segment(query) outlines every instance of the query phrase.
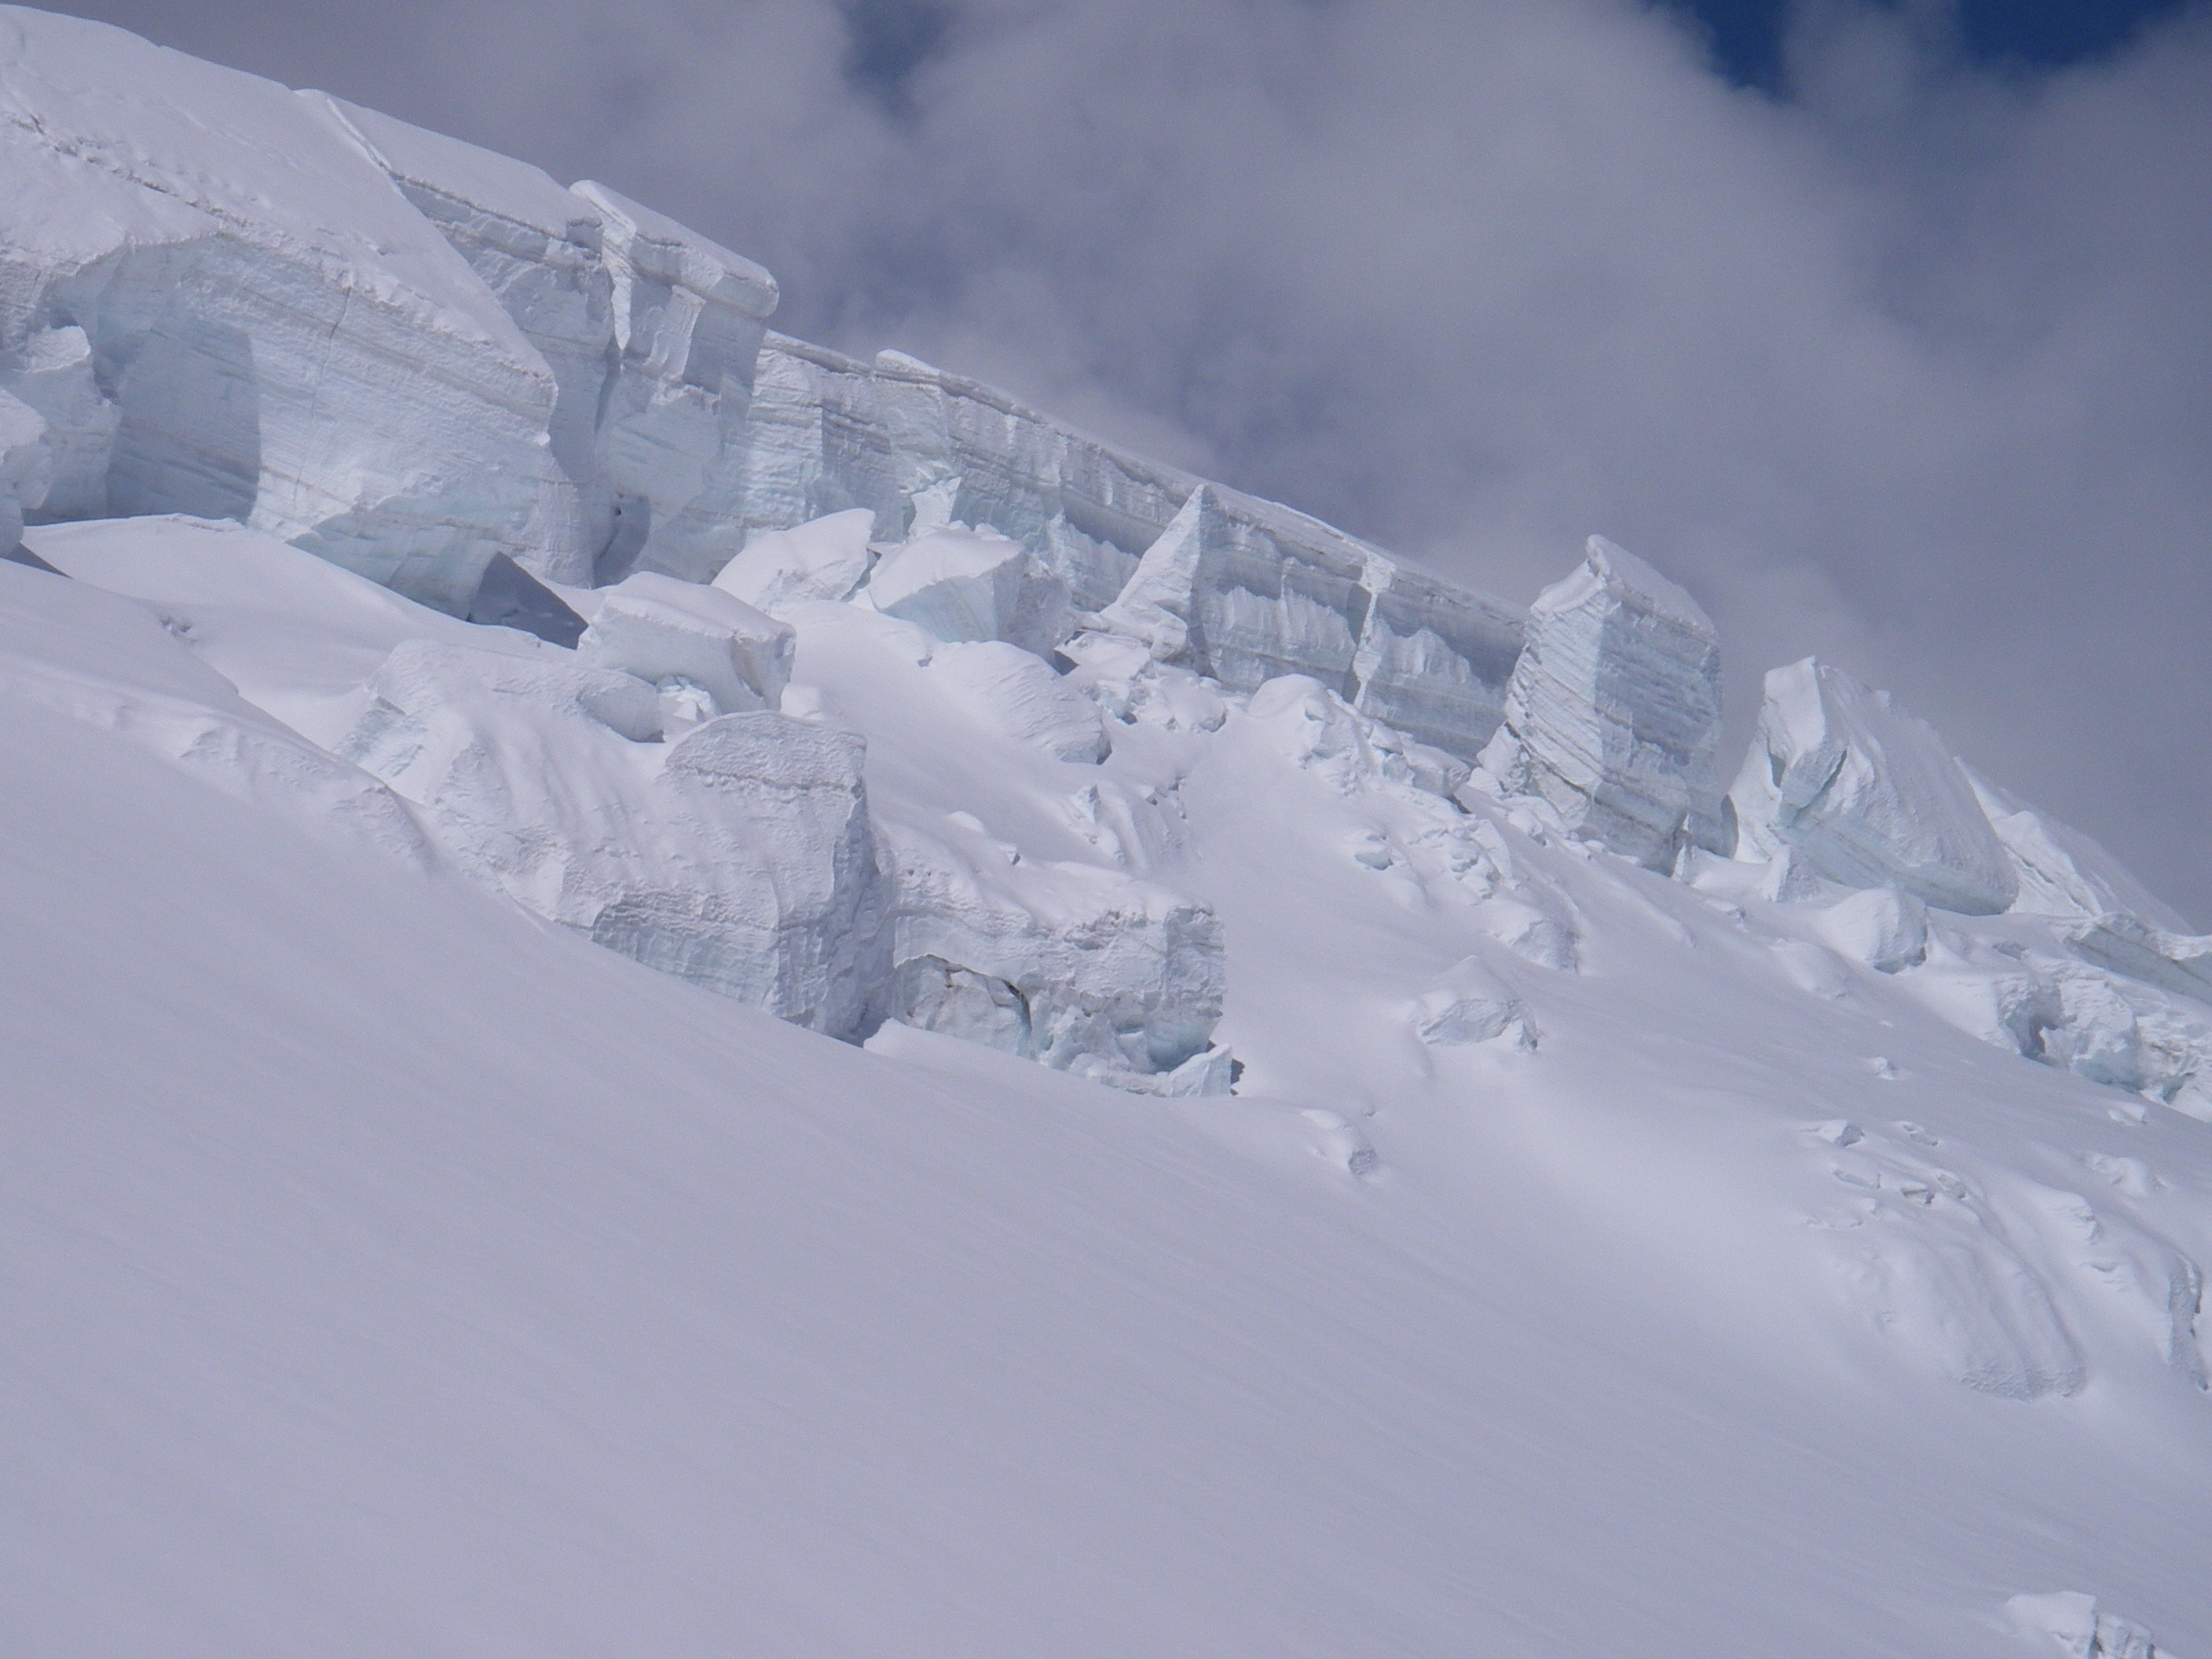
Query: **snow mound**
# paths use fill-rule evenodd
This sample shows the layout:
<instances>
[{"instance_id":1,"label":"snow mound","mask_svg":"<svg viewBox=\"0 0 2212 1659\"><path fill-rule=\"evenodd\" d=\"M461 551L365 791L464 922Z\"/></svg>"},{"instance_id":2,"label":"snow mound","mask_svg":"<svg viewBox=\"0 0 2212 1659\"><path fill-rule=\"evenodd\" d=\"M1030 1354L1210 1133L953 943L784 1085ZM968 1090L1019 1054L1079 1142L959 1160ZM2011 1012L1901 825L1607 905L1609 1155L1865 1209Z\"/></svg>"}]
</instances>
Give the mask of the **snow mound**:
<instances>
[{"instance_id":1,"label":"snow mound","mask_svg":"<svg viewBox=\"0 0 2212 1659\"><path fill-rule=\"evenodd\" d=\"M1730 793L1744 854L1770 854L1794 847L1825 877L1855 888L1894 886L1939 908L1970 915L1990 915L2009 909L2020 892L2012 860L1982 809L1968 779L1934 729L1849 676L1810 658L1768 672L1756 739Z\"/></svg>"},{"instance_id":2,"label":"snow mound","mask_svg":"<svg viewBox=\"0 0 2212 1659\"><path fill-rule=\"evenodd\" d=\"M233 685L198 658L179 636L183 626L155 609L18 562L0 560L0 690L80 722L115 732L224 795L251 804L315 841L376 848L420 871L436 863L430 840L405 802L378 781L327 752L241 698Z\"/></svg>"},{"instance_id":3,"label":"snow mound","mask_svg":"<svg viewBox=\"0 0 2212 1659\"><path fill-rule=\"evenodd\" d=\"M1843 955L1885 974L1893 974L1922 963L1927 952L1928 921L1925 906L1913 896L1883 887L1849 895L1820 911L1814 922L1826 943Z\"/></svg>"},{"instance_id":4,"label":"snow mound","mask_svg":"<svg viewBox=\"0 0 2212 1659\"><path fill-rule=\"evenodd\" d=\"M1720 793L1713 766L1721 716L1717 635L1709 618L1685 592L1604 538L1592 537L1578 569L1540 594L1529 615L1528 643L1513 672L1500 729L1483 754L1482 764L1504 794L1539 796L1556 809L1565 826L1653 869L1669 871L1689 844L1723 853Z\"/></svg>"},{"instance_id":5,"label":"snow mound","mask_svg":"<svg viewBox=\"0 0 2212 1659\"><path fill-rule=\"evenodd\" d=\"M1537 1045L1537 1034L1518 997L1478 958L1471 956L1455 966L1440 984L1419 996L1409 1007L1408 1017L1416 1036L1428 1046L1457 1046L1507 1039L1513 1047L1532 1051Z\"/></svg>"}]
</instances>

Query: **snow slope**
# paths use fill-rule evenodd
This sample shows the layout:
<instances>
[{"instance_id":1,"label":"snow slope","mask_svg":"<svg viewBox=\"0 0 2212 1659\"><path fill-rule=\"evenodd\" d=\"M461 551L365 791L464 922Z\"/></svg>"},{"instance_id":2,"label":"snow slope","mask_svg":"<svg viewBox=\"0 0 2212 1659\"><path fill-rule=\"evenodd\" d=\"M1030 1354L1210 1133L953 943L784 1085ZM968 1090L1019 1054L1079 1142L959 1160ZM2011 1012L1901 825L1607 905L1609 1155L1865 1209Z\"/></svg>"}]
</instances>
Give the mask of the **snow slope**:
<instances>
[{"instance_id":1,"label":"snow slope","mask_svg":"<svg viewBox=\"0 0 2212 1659\"><path fill-rule=\"evenodd\" d=\"M1465 815L1390 772L1340 702L1290 681L1238 708L1157 679L1103 769L1041 757L1029 777L901 682L902 625L848 605L800 626L797 685L868 729L877 811L915 823L957 798L988 831L1054 854L1038 776L1182 771L1176 830L1147 861L1218 908L1234 944L1224 1035L1248 1067L1237 1097L1165 1101L1098 1089L1002 1054L891 1025L865 1052L794 1029L533 923L451 872L210 781L136 714L158 694L250 720L209 662L315 726L269 687L343 629L467 628L359 583L250 609L200 561L191 597L108 594L188 584L173 546L243 536L147 525L33 536L77 581L0 562L6 752L7 1329L5 1624L27 1653L1436 1653L1966 1655L2035 1652L2003 1629L2013 1595L2087 1591L2184 1654L2212 1647L2203 1577L2209 1401L2174 1345L2178 1264L2212 1258L2212 1130L1970 1038L1886 975L1815 942L1820 908L1709 893L1548 832L1529 805ZM1536 1036L1437 1047L1414 1036L1407 1006L1474 955ZM65 671L112 688L109 703L68 705L50 687Z\"/></svg>"}]
</instances>

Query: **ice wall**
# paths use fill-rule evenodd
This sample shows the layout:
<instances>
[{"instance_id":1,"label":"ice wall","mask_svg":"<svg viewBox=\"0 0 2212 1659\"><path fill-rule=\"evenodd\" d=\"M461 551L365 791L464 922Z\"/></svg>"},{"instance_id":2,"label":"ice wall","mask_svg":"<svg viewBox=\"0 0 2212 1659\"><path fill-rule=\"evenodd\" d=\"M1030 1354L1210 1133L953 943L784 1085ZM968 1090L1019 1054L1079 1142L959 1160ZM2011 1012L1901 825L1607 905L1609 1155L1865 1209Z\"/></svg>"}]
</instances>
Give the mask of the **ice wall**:
<instances>
[{"instance_id":1,"label":"ice wall","mask_svg":"<svg viewBox=\"0 0 2212 1659\"><path fill-rule=\"evenodd\" d=\"M784 531L836 513L864 508L873 514L877 534L894 541L904 536L909 518L888 426L884 420L870 363L769 331L758 355L751 405L744 518L748 532Z\"/></svg>"},{"instance_id":2,"label":"ice wall","mask_svg":"<svg viewBox=\"0 0 2212 1659\"><path fill-rule=\"evenodd\" d=\"M742 548L748 518L749 406L766 323L779 298L774 279L756 264L592 180L567 190L535 167L316 94L317 105L442 234L548 364L559 388L546 436L559 472L525 566L550 579L574 584L618 578L634 568L708 581Z\"/></svg>"},{"instance_id":3,"label":"ice wall","mask_svg":"<svg viewBox=\"0 0 2212 1659\"><path fill-rule=\"evenodd\" d=\"M1496 728L1523 625L1517 609L1407 570L1361 542L1291 509L1208 483L1199 485L1150 548L1120 596L1101 614L1103 624L1145 640L1154 657L1247 691L1283 674L1309 675L1362 709L1453 754L1471 757Z\"/></svg>"},{"instance_id":4,"label":"ice wall","mask_svg":"<svg viewBox=\"0 0 2212 1659\"><path fill-rule=\"evenodd\" d=\"M529 551L560 475L543 440L557 392L550 369L460 258L319 109L273 82L198 62L100 24L9 7L0 10L0 385L34 405L52 404L68 458L54 514L183 512L241 520L459 615L494 556Z\"/></svg>"},{"instance_id":5,"label":"ice wall","mask_svg":"<svg viewBox=\"0 0 2212 1659\"><path fill-rule=\"evenodd\" d=\"M602 580L639 568L701 582L710 581L744 544L741 510L748 483L747 418L757 358L779 294L773 276L753 263L600 185L584 180L574 192L600 214L605 261L611 282L618 359L602 409L595 453L599 480L614 501L615 531L598 564Z\"/></svg>"},{"instance_id":6,"label":"ice wall","mask_svg":"<svg viewBox=\"0 0 2212 1659\"><path fill-rule=\"evenodd\" d=\"M1003 392L890 350L866 362L771 332L763 342L757 380L744 520L755 529L784 529L835 511L865 506L876 513L878 535L892 542L954 521L994 531L1022 544L1067 585L1078 608L1091 611L1110 603L1197 482L1187 473L1127 454L1024 406Z\"/></svg>"},{"instance_id":7,"label":"ice wall","mask_svg":"<svg viewBox=\"0 0 2212 1659\"><path fill-rule=\"evenodd\" d=\"M994 531L1018 543L1067 585L1074 609L1146 640L1158 656L1247 690L1280 673L1308 673L1422 741L1470 759L1497 727L1524 622L1519 608L1410 569L1318 520L1117 450L1025 407L1002 392L891 351L868 363L770 333L762 350L754 396L744 520L750 532L783 530L836 511L868 507L884 541L926 534L949 521Z\"/></svg>"},{"instance_id":8,"label":"ice wall","mask_svg":"<svg viewBox=\"0 0 2212 1659\"><path fill-rule=\"evenodd\" d=\"M6 392L0 392L0 554L13 552L20 544L27 507L35 507L46 495L51 473L51 461L46 424L34 409Z\"/></svg>"},{"instance_id":9,"label":"ice wall","mask_svg":"<svg viewBox=\"0 0 2212 1659\"><path fill-rule=\"evenodd\" d=\"M1694 599L1638 559L1601 537L1591 537L1581 567L1540 594L1529 615L1528 643L1512 674L1501 726L1482 760L1504 793L1542 797L1569 825L1653 869L1669 869L1686 845L1726 851L1714 757L1722 714L1717 631Z\"/></svg>"},{"instance_id":10,"label":"ice wall","mask_svg":"<svg viewBox=\"0 0 2212 1659\"><path fill-rule=\"evenodd\" d=\"M766 331L778 290L758 265L599 184L564 186L534 167L339 100L193 61L100 25L6 9L0 161L12 189L0 212L0 384L46 424L42 498L14 497L33 520L173 512L239 519L462 617L498 558L556 584L605 584L636 570L708 582L757 534L865 507L885 544L957 523L1006 536L1066 586L1076 617L1142 618L1157 646L1238 690L1283 673L1307 673L1426 743L1470 757L1497 724L1522 625L1517 610L1418 574L1321 522L1115 448L988 386L894 351L865 362Z\"/></svg>"},{"instance_id":11,"label":"ice wall","mask_svg":"<svg viewBox=\"0 0 2212 1659\"><path fill-rule=\"evenodd\" d=\"M603 258L600 215L592 205L530 165L317 93L300 94L380 168L465 261L545 362L557 390L546 434L557 472L526 567L559 580L588 581L592 559L611 533L611 502L605 489L592 489L599 404L611 369L615 331L611 280Z\"/></svg>"}]
</instances>

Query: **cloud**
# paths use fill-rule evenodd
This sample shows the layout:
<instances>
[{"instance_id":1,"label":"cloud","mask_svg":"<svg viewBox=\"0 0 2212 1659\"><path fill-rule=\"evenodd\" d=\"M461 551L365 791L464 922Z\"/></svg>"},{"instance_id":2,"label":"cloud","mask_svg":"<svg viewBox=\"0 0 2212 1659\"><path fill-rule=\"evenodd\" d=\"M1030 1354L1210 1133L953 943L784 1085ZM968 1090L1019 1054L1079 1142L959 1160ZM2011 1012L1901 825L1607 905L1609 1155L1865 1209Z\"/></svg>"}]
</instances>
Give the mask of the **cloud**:
<instances>
[{"instance_id":1,"label":"cloud","mask_svg":"<svg viewBox=\"0 0 2212 1659\"><path fill-rule=\"evenodd\" d=\"M167 3L103 13L191 50L337 92L647 199L769 263L785 283L787 327L854 349L897 343L1137 445L1310 509L1470 580L1526 599L1600 528L1683 578L1723 626L1736 730L1748 726L1763 668L1814 649L1894 690L1985 771L2106 841L2179 903L2212 923L2212 317L2202 302L2212 235L2202 183L2212 172L2212 12L2190 9L2106 61L2037 76L1965 63L1942 7L1806 3L1788 40L1789 98L1729 86L1676 16L1631 0L407 0L382 9Z\"/></svg>"}]
</instances>

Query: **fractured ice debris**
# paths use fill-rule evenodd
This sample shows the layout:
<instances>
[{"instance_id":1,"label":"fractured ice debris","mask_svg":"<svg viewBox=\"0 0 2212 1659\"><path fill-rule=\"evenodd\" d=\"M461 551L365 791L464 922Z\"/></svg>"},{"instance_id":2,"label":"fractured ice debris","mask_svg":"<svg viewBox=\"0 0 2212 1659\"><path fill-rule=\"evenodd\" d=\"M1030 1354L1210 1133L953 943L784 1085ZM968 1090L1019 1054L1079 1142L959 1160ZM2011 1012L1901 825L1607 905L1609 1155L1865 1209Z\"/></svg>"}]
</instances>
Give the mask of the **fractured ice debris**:
<instances>
[{"instance_id":1,"label":"fractured ice debris","mask_svg":"<svg viewBox=\"0 0 2212 1659\"><path fill-rule=\"evenodd\" d=\"M2014 1595L2004 1605L2014 1632L2021 1636L2047 1638L2043 1651L2072 1659L2160 1659L2160 1652L2148 1630L2135 1622L2106 1612L2096 1597L2085 1592L2059 1592Z\"/></svg>"},{"instance_id":2,"label":"fractured ice debris","mask_svg":"<svg viewBox=\"0 0 2212 1659\"><path fill-rule=\"evenodd\" d=\"M887 905L861 779L862 739L764 711L724 715L664 745L659 696L639 677L544 656L518 656L411 641L397 647L370 684L371 702L340 752L423 808L426 823L463 868L532 912L638 959L836 1036L860 1034L881 975Z\"/></svg>"},{"instance_id":3,"label":"fractured ice debris","mask_svg":"<svg viewBox=\"0 0 2212 1659\"><path fill-rule=\"evenodd\" d=\"M100 392L91 344L82 328L66 324L27 333L0 364L0 390L35 411L45 425L46 473L37 487L23 490L17 499L24 517L33 523L100 515L107 510L107 474L122 410Z\"/></svg>"},{"instance_id":4,"label":"fractured ice debris","mask_svg":"<svg viewBox=\"0 0 2212 1659\"><path fill-rule=\"evenodd\" d=\"M986 641L948 646L932 655L931 672L958 688L963 703L988 728L1000 736L1042 748L1058 760L1095 766L1111 752L1097 706L1035 655L1003 641Z\"/></svg>"}]
</instances>

